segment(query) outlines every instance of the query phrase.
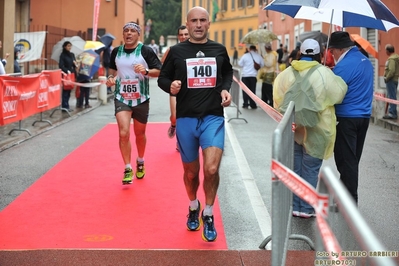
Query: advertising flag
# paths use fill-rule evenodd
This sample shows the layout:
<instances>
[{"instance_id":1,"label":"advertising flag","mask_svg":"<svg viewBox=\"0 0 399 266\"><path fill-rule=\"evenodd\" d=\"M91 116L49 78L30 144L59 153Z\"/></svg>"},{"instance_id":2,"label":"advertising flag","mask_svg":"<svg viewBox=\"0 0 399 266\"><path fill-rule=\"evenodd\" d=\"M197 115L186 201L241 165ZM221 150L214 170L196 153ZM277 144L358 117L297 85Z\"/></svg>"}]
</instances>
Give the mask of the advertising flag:
<instances>
[{"instance_id":1,"label":"advertising flag","mask_svg":"<svg viewBox=\"0 0 399 266\"><path fill-rule=\"evenodd\" d=\"M18 62L21 63L27 62L39 59L41 58L44 43L46 34L44 30L39 32L30 32L14 33L14 46L18 51Z\"/></svg>"}]
</instances>

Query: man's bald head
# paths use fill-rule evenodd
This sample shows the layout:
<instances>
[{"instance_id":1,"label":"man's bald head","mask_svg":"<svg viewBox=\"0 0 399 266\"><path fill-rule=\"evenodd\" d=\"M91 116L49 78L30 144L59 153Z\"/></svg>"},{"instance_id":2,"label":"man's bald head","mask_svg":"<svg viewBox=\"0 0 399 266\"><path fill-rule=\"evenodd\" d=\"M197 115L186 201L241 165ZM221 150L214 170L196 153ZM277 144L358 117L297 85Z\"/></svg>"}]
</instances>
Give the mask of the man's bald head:
<instances>
[{"instance_id":1,"label":"man's bald head","mask_svg":"<svg viewBox=\"0 0 399 266\"><path fill-rule=\"evenodd\" d=\"M208 11L201 7L197 6L192 8L191 8L187 14L187 19L186 24L190 37L190 42L197 43L205 43L207 40L208 30L210 26L209 15Z\"/></svg>"},{"instance_id":2,"label":"man's bald head","mask_svg":"<svg viewBox=\"0 0 399 266\"><path fill-rule=\"evenodd\" d=\"M205 13L209 21L209 15L208 11L204 8L199 6L196 6L192 8L188 11L187 16L187 21L188 21L190 17L190 15L191 17L193 13L201 12L199 13Z\"/></svg>"}]
</instances>

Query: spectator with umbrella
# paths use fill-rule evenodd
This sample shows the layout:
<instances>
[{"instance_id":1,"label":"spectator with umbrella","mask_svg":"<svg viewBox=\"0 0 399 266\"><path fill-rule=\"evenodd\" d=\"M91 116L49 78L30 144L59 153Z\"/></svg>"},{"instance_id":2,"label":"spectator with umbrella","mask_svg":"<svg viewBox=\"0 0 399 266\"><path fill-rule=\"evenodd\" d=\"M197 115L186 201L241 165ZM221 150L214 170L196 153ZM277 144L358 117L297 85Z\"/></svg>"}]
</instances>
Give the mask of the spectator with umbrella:
<instances>
[{"instance_id":1,"label":"spectator with umbrella","mask_svg":"<svg viewBox=\"0 0 399 266\"><path fill-rule=\"evenodd\" d=\"M321 65L321 52L320 45L315 39L305 39L300 47L300 55L299 59L292 62L292 66L279 74L275 80L273 96L276 110L284 114L287 110L288 106L291 101L295 101L295 121L296 127L294 137L294 172L306 180L312 187L316 188L318 181L318 175L322 162L332 156L336 132L336 118L334 108L335 104L341 103L347 91L347 86L342 78L338 77L329 69ZM313 207L296 195L293 195L293 211L292 215L296 217L309 218L316 216Z\"/></svg>"},{"instance_id":2,"label":"spectator with umbrella","mask_svg":"<svg viewBox=\"0 0 399 266\"><path fill-rule=\"evenodd\" d=\"M59 67L64 73L76 75L76 71L77 65L76 59L74 53L71 52L72 47L72 43L69 41L65 41L62 46L62 50L63 49L59 58ZM69 102L70 97L71 93L71 89L67 89L63 86L62 95L62 109L70 112L74 110L70 109Z\"/></svg>"},{"instance_id":3,"label":"spectator with umbrella","mask_svg":"<svg viewBox=\"0 0 399 266\"><path fill-rule=\"evenodd\" d=\"M78 74L77 81L80 83L90 83L92 78L99 68L100 64L100 60L99 55L95 52L91 50L88 50L78 56L80 64ZM81 86L79 96L77 100L77 108L82 108L84 103L84 108L91 108L89 102L90 88L92 87L86 86Z\"/></svg>"},{"instance_id":4,"label":"spectator with umbrella","mask_svg":"<svg viewBox=\"0 0 399 266\"><path fill-rule=\"evenodd\" d=\"M338 172L340 173L340 179L357 204L358 200L359 165L364 145L372 111L374 72L373 64L357 49L351 39L348 32L336 31L331 34L329 46L336 62L333 72L344 80L348 86L348 90L341 104L335 104L335 111L337 118L337 122L336 126L337 130L336 140L334 148L334 157Z\"/></svg>"},{"instance_id":5,"label":"spectator with umbrella","mask_svg":"<svg viewBox=\"0 0 399 266\"><path fill-rule=\"evenodd\" d=\"M110 75L109 74L110 61L112 48L112 43L115 38L112 34L108 33L105 33L100 39L100 40L105 46L102 50L102 66L104 67L106 76ZM111 87L107 87L107 92L108 94L112 94L112 92Z\"/></svg>"}]
</instances>

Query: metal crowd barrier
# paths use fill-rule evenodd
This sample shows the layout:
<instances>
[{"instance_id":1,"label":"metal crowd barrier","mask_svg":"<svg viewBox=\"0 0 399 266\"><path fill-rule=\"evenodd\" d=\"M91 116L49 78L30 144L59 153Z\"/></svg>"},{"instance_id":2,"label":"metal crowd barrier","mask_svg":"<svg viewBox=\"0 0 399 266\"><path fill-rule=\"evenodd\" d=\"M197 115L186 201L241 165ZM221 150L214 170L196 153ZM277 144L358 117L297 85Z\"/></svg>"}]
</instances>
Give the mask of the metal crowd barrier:
<instances>
[{"instance_id":1,"label":"metal crowd barrier","mask_svg":"<svg viewBox=\"0 0 399 266\"><path fill-rule=\"evenodd\" d=\"M258 248L264 249L270 240L273 248L271 254L272 261L272 265L285 265L289 239L299 240L303 240L308 243L312 250L315 246L309 237L297 234L291 234L292 205L293 197L292 191L281 182L280 183L279 177L272 174L272 235L267 237ZM272 158L280 162L290 169L293 169L294 163L294 108L294 102L290 102L286 112L273 134L272 151Z\"/></svg>"},{"instance_id":2,"label":"metal crowd barrier","mask_svg":"<svg viewBox=\"0 0 399 266\"><path fill-rule=\"evenodd\" d=\"M295 121L294 117L295 109L294 102L290 102L286 114L282 115L262 101L243 84L240 79L234 76L235 83L243 90L272 118L279 124L273 134L272 153L272 235L267 237L258 248L264 249L270 240L272 245L271 256L272 265L285 265L289 239L302 240L308 243L311 249L316 250L314 265L369 265L386 266L397 265L393 258L398 256L398 251L387 251L380 243L360 214L353 200L337 176L333 175L329 168L321 168L319 185L317 190L302 178L293 172L294 158L294 141ZM293 190L301 199L306 201L316 210L316 246L308 236L291 233ZM351 246L353 241L346 242L349 236L353 235L362 251L351 253L351 251L360 248ZM331 231L331 225L336 226L336 232ZM342 219L338 216L342 214ZM341 250L342 245L345 249Z\"/></svg>"},{"instance_id":3,"label":"metal crowd barrier","mask_svg":"<svg viewBox=\"0 0 399 266\"><path fill-rule=\"evenodd\" d=\"M330 220L331 214L338 211L341 215L344 224L348 226L348 230L354 235L354 238L359 246L361 251L354 252L343 251L341 254L347 259L343 260L352 263L352 265L365 265L392 266L397 265L393 258L389 256L388 251L380 242L368 225L360 213L353 199L347 190L337 177L329 167L323 167L320 172L318 187L317 191L321 194L327 194L330 199L329 200L333 205L328 210L328 220ZM319 255L329 255L330 251L325 249L320 231L317 231L316 240L316 258L321 260L324 256Z\"/></svg>"},{"instance_id":4,"label":"metal crowd barrier","mask_svg":"<svg viewBox=\"0 0 399 266\"><path fill-rule=\"evenodd\" d=\"M239 117L239 116L241 113L239 105L240 105L239 94L240 96L240 87L238 83L233 81L230 89L230 93L232 97L232 103L235 104L230 106L236 108L236 117L231 118L227 121L229 122L234 119L239 119L243 120L247 123L248 123L246 119ZM233 75L237 80L241 80L241 72L239 68L235 68L234 66L233 71Z\"/></svg>"}]
</instances>

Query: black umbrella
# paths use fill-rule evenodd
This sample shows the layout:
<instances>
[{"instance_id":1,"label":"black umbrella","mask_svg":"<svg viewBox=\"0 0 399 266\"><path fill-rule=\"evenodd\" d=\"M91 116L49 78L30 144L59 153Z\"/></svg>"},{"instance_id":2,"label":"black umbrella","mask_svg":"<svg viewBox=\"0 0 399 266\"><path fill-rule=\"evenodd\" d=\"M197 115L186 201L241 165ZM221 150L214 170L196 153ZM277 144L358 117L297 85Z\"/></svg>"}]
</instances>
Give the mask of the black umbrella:
<instances>
[{"instance_id":1,"label":"black umbrella","mask_svg":"<svg viewBox=\"0 0 399 266\"><path fill-rule=\"evenodd\" d=\"M319 42L321 50L325 49L324 48L324 45L326 45L328 39L328 35L325 34L319 31L310 31L306 32L303 32L303 33L299 35L299 40L302 42L307 39L313 39Z\"/></svg>"}]
</instances>

